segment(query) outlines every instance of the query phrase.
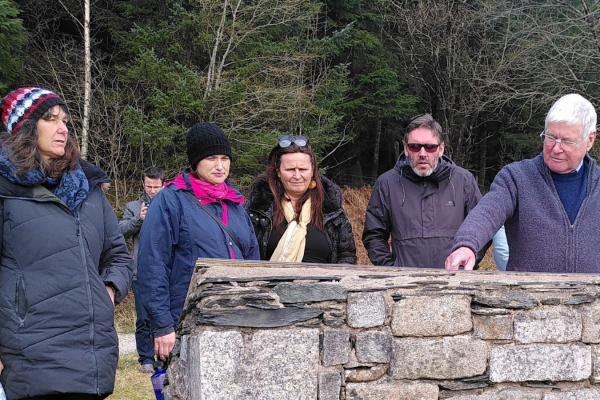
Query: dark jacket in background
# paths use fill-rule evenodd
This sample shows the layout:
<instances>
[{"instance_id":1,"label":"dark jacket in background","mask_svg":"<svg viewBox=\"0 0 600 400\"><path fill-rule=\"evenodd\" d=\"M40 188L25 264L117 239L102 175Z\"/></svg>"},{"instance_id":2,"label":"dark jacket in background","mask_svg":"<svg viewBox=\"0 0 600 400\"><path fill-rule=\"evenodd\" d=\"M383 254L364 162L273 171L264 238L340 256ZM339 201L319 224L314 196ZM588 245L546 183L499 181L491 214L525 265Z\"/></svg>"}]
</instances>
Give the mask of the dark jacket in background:
<instances>
[{"instance_id":1,"label":"dark jacket in background","mask_svg":"<svg viewBox=\"0 0 600 400\"><path fill-rule=\"evenodd\" d=\"M142 203L145 202L149 204L151 200L145 192L139 200L132 201L127 203L122 219L119 222L119 229L126 239L132 237L132 251L131 253L133 261L133 280L137 280L137 257L139 246L139 233L144 222L140 217Z\"/></svg>"},{"instance_id":2,"label":"dark jacket in background","mask_svg":"<svg viewBox=\"0 0 600 400\"><path fill-rule=\"evenodd\" d=\"M375 183L367 209L364 229L362 239L371 261L376 265L405 267L444 268L445 260L451 251L455 234L468 214L477 204L482 197L473 175L468 171L457 166L450 158L443 156L432 174L427 177L421 177L413 171L409 161L403 153L399 158L394 168L381 175ZM392 240L392 251L389 244L390 233Z\"/></svg>"},{"instance_id":3,"label":"dark jacket in background","mask_svg":"<svg viewBox=\"0 0 600 400\"><path fill-rule=\"evenodd\" d=\"M142 303L149 313L153 326L155 336L159 337L174 332L182 311L197 258L210 258L231 259L230 250L234 251L235 259L259 260L258 248L251 223L242 205L228 200L223 200L227 205L227 226L236 236L243 248L239 249L233 241L229 241L226 232L191 198L186 195L181 188L172 183L163 189L153 198L140 233L140 244L138 254L138 282ZM205 204L221 220L223 209L219 202ZM230 182L225 182L233 189Z\"/></svg>"},{"instance_id":4,"label":"dark jacket in background","mask_svg":"<svg viewBox=\"0 0 600 400\"><path fill-rule=\"evenodd\" d=\"M126 295L132 274L131 262L124 239L118 229L117 219L99 184L110 181L102 170L82 160L82 166L91 187L88 196L73 212L53 194L41 185L29 187L14 184L0 175L0 359L5 367L0 377L9 400L65 392L99 394L107 394L113 391L118 355L118 340L114 325L114 308L104 285L111 284L117 289L117 302Z\"/></svg>"},{"instance_id":5,"label":"dark jacket in background","mask_svg":"<svg viewBox=\"0 0 600 400\"><path fill-rule=\"evenodd\" d=\"M323 232L328 238L331 251L330 256L330 263L351 264L357 264L356 249L351 225L342 207L342 195L340 189L328 178L321 176L322 183L325 191L325 199L323 205ZM269 187L267 179L259 178L252 185L249 198L245 205L252 221L260 249L261 259L266 259L267 246L271 232L274 210L274 197Z\"/></svg>"}]
</instances>

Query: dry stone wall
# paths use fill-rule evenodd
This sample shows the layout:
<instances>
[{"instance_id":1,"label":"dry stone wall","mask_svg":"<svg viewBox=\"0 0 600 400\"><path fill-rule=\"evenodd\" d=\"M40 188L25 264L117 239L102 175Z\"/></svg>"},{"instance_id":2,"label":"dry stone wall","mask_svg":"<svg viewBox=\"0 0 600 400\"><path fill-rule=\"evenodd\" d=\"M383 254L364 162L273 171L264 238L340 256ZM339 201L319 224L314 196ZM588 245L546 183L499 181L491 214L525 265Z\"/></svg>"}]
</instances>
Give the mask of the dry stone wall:
<instances>
[{"instance_id":1,"label":"dry stone wall","mask_svg":"<svg viewBox=\"0 0 600 400\"><path fill-rule=\"evenodd\" d=\"M438 400L600 400L600 386L595 384L600 375L600 275L568 275L401 269L360 266L313 265L266 262L240 262L200 259L192 280L178 330L177 344L167 372L166 398L177 400L271 399L276 400Z\"/></svg>"}]
</instances>

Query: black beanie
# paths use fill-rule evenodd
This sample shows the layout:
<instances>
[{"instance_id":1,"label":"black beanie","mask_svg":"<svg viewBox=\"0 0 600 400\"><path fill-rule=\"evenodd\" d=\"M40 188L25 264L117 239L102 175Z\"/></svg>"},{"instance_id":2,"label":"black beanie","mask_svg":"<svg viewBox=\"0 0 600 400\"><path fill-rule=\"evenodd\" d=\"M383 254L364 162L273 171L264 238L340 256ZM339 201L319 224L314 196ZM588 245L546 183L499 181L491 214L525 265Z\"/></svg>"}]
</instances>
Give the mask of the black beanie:
<instances>
[{"instance_id":1,"label":"black beanie","mask_svg":"<svg viewBox=\"0 0 600 400\"><path fill-rule=\"evenodd\" d=\"M189 162L192 169L194 171L199 161L213 155L227 155L232 160L231 146L229 140L221 128L212 123L198 123L189 130L186 137L187 153Z\"/></svg>"}]
</instances>

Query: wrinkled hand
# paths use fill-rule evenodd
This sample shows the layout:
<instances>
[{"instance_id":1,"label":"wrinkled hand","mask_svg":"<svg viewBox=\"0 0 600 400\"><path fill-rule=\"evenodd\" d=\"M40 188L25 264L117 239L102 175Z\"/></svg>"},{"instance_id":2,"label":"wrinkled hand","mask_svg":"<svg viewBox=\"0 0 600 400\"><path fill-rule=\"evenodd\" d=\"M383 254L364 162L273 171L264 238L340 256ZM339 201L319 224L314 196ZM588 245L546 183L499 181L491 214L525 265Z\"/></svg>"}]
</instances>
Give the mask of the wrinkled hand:
<instances>
[{"instance_id":1,"label":"wrinkled hand","mask_svg":"<svg viewBox=\"0 0 600 400\"><path fill-rule=\"evenodd\" d=\"M145 203L142 203L141 208L140 215L140 219L144 220L147 213L148 207Z\"/></svg>"},{"instance_id":2,"label":"wrinkled hand","mask_svg":"<svg viewBox=\"0 0 600 400\"><path fill-rule=\"evenodd\" d=\"M115 292L113 287L111 286L106 285L105 287L108 293L109 297L110 297L113 304L114 306L115 302Z\"/></svg>"},{"instance_id":3,"label":"wrinkled hand","mask_svg":"<svg viewBox=\"0 0 600 400\"><path fill-rule=\"evenodd\" d=\"M175 338L176 336L174 332L160 337L155 337L154 342L154 347L155 353L161 360L165 361L168 357L170 353L173 349L175 344Z\"/></svg>"},{"instance_id":4,"label":"wrinkled hand","mask_svg":"<svg viewBox=\"0 0 600 400\"><path fill-rule=\"evenodd\" d=\"M476 260L475 254L470 248L466 247L460 247L448 256L445 262L445 269L454 270L458 270L461 265L465 267L465 270L473 270Z\"/></svg>"}]
</instances>

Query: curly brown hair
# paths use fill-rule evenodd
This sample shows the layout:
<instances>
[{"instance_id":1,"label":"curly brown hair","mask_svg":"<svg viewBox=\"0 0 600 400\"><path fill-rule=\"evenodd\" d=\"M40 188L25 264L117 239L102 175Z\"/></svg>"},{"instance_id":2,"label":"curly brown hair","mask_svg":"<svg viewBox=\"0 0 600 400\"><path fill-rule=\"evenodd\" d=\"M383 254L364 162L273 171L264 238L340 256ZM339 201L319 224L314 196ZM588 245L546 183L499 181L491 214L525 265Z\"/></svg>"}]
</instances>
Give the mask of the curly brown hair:
<instances>
[{"instance_id":1,"label":"curly brown hair","mask_svg":"<svg viewBox=\"0 0 600 400\"><path fill-rule=\"evenodd\" d=\"M44 176L57 180L60 178L66 169L71 170L75 169L81 157L77 144L71 136L67 134L67 141L65 147L65 155L46 161L42 156L37 145L38 135L37 124L37 120L28 119L24 121L20 128L11 135L4 136L2 140L2 145L11 152L11 159L18 166L17 174L26 173L35 168L40 169ZM50 120L53 116L52 112L54 106L45 112L40 119ZM65 113L69 117L68 109L62 105L58 105Z\"/></svg>"}]
</instances>

